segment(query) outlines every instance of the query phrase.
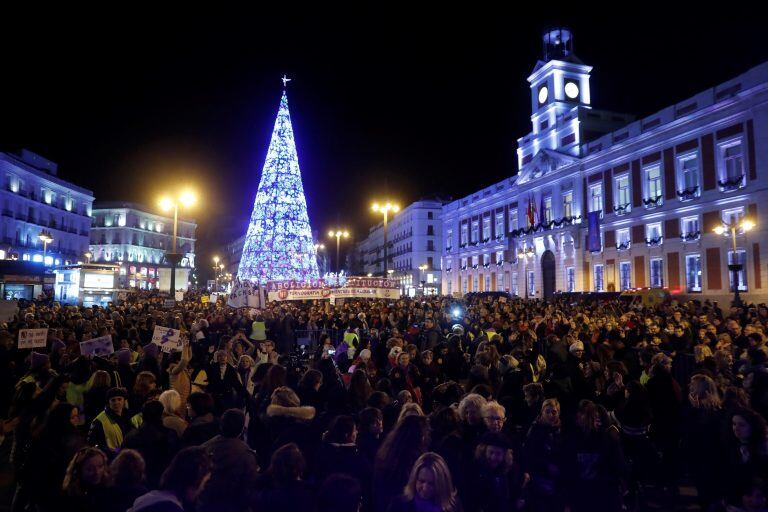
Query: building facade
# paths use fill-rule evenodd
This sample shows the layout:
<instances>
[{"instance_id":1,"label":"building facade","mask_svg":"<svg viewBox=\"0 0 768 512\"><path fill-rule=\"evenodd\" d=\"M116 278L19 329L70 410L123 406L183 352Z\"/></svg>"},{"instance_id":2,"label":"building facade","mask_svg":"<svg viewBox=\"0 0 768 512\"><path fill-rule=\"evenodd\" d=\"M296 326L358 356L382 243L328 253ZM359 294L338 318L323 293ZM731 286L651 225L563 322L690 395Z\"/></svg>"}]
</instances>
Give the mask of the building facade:
<instances>
[{"instance_id":1,"label":"building facade","mask_svg":"<svg viewBox=\"0 0 768 512\"><path fill-rule=\"evenodd\" d=\"M456 294L477 291L506 291L520 296L547 297L557 291L607 291L643 287L666 287L674 294L728 299L734 285L728 263L743 264L735 283L749 300L764 300L768 294L762 284L766 246L768 158L768 63L642 119L592 109L589 82L591 68L574 56L570 31L554 30L544 34L544 56L528 79L531 92L532 132L518 140L518 174L445 206L443 214L443 293ZM750 232L737 229L735 253L730 237L713 233L716 227L748 220L756 225Z\"/></svg>"},{"instance_id":2,"label":"building facade","mask_svg":"<svg viewBox=\"0 0 768 512\"><path fill-rule=\"evenodd\" d=\"M388 262L387 266L392 278L400 281L402 294L413 296L421 292L423 286L424 293L431 294L439 293L441 274L440 258L442 243L442 208L445 202L438 199L425 199L412 203L395 214L388 222L387 240L388 250L387 256ZM370 274L382 276L384 272L384 231L382 222L370 228L367 238L356 244L357 259L360 263L364 275Z\"/></svg>"},{"instance_id":3,"label":"building facade","mask_svg":"<svg viewBox=\"0 0 768 512\"><path fill-rule=\"evenodd\" d=\"M0 198L2 241L0 248L0 259L12 259L43 264L47 267L71 263L83 259L88 247L92 204L94 200L92 191L74 185L57 177L58 165L28 150L23 150L17 155L0 152L0 175L4 181ZM51 239L46 246L40 238L41 232L46 232Z\"/></svg>"},{"instance_id":4,"label":"building facade","mask_svg":"<svg viewBox=\"0 0 768 512\"><path fill-rule=\"evenodd\" d=\"M91 229L90 243L91 261L95 263L120 263L119 277L121 287L137 287L143 289L158 289L166 291L170 289L170 266L165 257L166 252L172 250L173 218L156 214L143 206L131 203L98 203L93 210L93 223ZM176 270L176 287L186 289L190 274L195 265L196 224L193 220L179 218L177 226L177 252L183 256Z\"/></svg>"}]
</instances>

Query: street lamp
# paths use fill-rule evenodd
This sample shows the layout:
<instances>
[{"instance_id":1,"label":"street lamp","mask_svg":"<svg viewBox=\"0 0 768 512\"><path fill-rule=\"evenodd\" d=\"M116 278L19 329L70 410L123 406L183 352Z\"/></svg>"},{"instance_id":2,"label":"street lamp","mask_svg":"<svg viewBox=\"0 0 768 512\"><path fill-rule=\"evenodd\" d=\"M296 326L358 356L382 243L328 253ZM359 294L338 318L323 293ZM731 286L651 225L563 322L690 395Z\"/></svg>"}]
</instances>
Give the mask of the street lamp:
<instances>
[{"instance_id":1,"label":"street lamp","mask_svg":"<svg viewBox=\"0 0 768 512\"><path fill-rule=\"evenodd\" d=\"M426 291L425 286L426 282L423 278L423 272L427 270L429 268L428 265L424 264L417 267L420 271L419 278L421 285L422 291L422 295L426 295Z\"/></svg>"},{"instance_id":2,"label":"street lamp","mask_svg":"<svg viewBox=\"0 0 768 512\"><path fill-rule=\"evenodd\" d=\"M731 223L724 222L721 226L717 226L712 230L719 235L726 235L730 234L732 246L734 262L737 254L737 243L736 238L738 229L740 229L745 233L749 231L755 227L754 222L748 219L741 218ZM739 283L738 281L739 273L743 268L742 263L728 264L728 268L732 273L733 286L734 290L733 306L740 307L743 305L739 292Z\"/></svg>"},{"instance_id":3,"label":"street lamp","mask_svg":"<svg viewBox=\"0 0 768 512\"><path fill-rule=\"evenodd\" d=\"M219 263L220 259L218 255L217 255L212 258L214 263L213 268L214 269L215 287L213 288L217 289L219 284Z\"/></svg>"},{"instance_id":4,"label":"street lamp","mask_svg":"<svg viewBox=\"0 0 768 512\"><path fill-rule=\"evenodd\" d=\"M168 211L173 210L174 214L172 245L172 251L166 254L166 259L171 263L171 270L170 289L171 293L175 293L175 277L176 266L180 261L183 255L177 253L177 241L178 213L179 205L186 207L191 207L197 202L197 198L193 192L187 190L180 193L176 199L165 197L159 200L159 205L163 211Z\"/></svg>"},{"instance_id":5,"label":"street lamp","mask_svg":"<svg viewBox=\"0 0 768 512\"><path fill-rule=\"evenodd\" d=\"M325 249L325 245L322 243L315 243L314 246L315 252L318 257L321 249L323 251L322 262L323 262L322 266L322 270L321 274L325 274L327 271L327 265Z\"/></svg>"},{"instance_id":6,"label":"street lamp","mask_svg":"<svg viewBox=\"0 0 768 512\"><path fill-rule=\"evenodd\" d=\"M529 247L524 250L521 250L518 254L519 258L523 259L524 267L524 271L525 293L525 298L528 299L529 295L529 283L528 278L527 265L528 259L535 255L535 249Z\"/></svg>"},{"instance_id":7,"label":"street lamp","mask_svg":"<svg viewBox=\"0 0 768 512\"><path fill-rule=\"evenodd\" d=\"M85 252L84 255L86 259L88 264L90 263L91 259L93 256L93 254L89 251L90 252Z\"/></svg>"},{"instance_id":8,"label":"street lamp","mask_svg":"<svg viewBox=\"0 0 768 512\"><path fill-rule=\"evenodd\" d=\"M382 205L375 203L372 206L372 211L383 214L384 242L384 269L385 275L389 273L387 269L387 245L388 223L388 217L390 210L393 214L398 212L400 208L397 204L387 202Z\"/></svg>"},{"instance_id":9,"label":"street lamp","mask_svg":"<svg viewBox=\"0 0 768 512\"><path fill-rule=\"evenodd\" d=\"M44 243L43 260L43 267L45 267L45 260L47 249L47 245L53 241L53 238L51 232L47 230L42 230L39 235L39 239Z\"/></svg>"},{"instance_id":10,"label":"street lamp","mask_svg":"<svg viewBox=\"0 0 768 512\"><path fill-rule=\"evenodd\" d=\"M349 238L349 232L346 230L337 229L336 231L330 230L328 234L331 238L336 237L336 272L338 273L340 270L339 258L340 250L340 238Z\"/></svg>"},{"instance_id":11,"label":"street lamp","mask_svg":"<svg viewBox=\"0 0 768 512\"><path fill-rule=\"evenodd\" d=\"M135 275L136 283L136 287L139 289L141 289L141 284L142 274L139 272L138 271Z\"/></svg>"}]
</instances>

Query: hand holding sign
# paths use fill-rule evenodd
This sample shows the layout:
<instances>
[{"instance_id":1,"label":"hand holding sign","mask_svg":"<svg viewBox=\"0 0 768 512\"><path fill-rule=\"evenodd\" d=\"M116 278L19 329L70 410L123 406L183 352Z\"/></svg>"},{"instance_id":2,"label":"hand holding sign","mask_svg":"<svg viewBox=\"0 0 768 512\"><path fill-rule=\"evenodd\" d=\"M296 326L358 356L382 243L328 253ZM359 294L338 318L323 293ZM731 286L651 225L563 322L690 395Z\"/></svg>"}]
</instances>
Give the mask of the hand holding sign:
<instances>
[{"instance_id":1,"label":"hand holding sign","mask_svg":"<svg viewBox=\"0 0 768 512\"><path fill-rule=\"evenodd\" d=\"M155 326L153 334L152 342L160 347L161 351L168 353L175 351L182 351L183 344L180 338L180 331L177 329L168 328L159 326Z\"/></svg>"}]
</instances>

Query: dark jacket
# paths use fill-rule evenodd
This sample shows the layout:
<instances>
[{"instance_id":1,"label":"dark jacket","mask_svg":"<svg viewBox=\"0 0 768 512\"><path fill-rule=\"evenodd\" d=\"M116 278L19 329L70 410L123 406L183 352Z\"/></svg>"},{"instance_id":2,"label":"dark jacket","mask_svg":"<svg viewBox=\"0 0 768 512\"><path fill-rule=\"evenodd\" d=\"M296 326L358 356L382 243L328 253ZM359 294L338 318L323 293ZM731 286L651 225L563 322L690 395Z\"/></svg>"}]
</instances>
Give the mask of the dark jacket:
<instances>
[{"instance_id":1,"label":"dark jacket","mask_svg":"<svg viewBox=\"0 0 768 512\"><path fill-rule=\"evenodd\" d=\"M124 446L138 451L145 460L147 482L150 487L156 487L159 483L160 478L179 448L179 440L176 432L160 424L156 425L145 422L138 428L127 435Z\"/></svg>"},{"instance_id":2,"label":"dark jacket","mask_svg":"<svg viewBox=\"0 0 768 512\"><path fill-rule=\"evenodd\" d=\"M317 451L314 464L314 475L317 482L323 482L330 474L337 473L342 473L358 479L363 489L370 488L371 467L366 459L358 450L356 445L352 444L342 444L323 442Z\"/></svg>"},{"instance_id":3,"label":"dark jacket","mask_svg":"<svg viewBox=\"0 0 768 512\"><path fill-rule=\"evenodd\" d=\"M184 512L183 505L176 495L168 491L154 490L136 499L132 508L128 509L128 512Z\"/></svg>"},{"instance_id":4,"label":"dark jacket","mask_svg":"<svg viewBox=\"0 0 768 512\"><path fill-rule=\"evenodd\" d=\"M247 510L248 505L253 499L253 491L259 468L256 455L245 442L238 438L231 438L218 435L202 445L211 453L213 464L211 477L203 492L201 499L203 511L214 511L218 512Z\"/></svg>"},{"instance_id":5,"label":"dark jacket","mask_svg":"<svg viewBox=\"0 0 768 512\"><path fill-rule=\"evenodd\" d=\"M305 481L295 481L283 486L276 486L270 475L265 474L259 477L256 485L257 489L252 508L253 510L261 512L280 512L297 511L310 512L315 510L315 497L311 487Z\"/></svg>"},{"instance_id":6,"label":"dark jacket","mask_svg":"<svg viewBox=\"0 0 768 512\"><path fill-rule=\"evenodd\" d=\"M191 421L184 433L181 440L183 446L198 446L208 441L220 433L219 421L212 414L201 417L198 417Z\"/></svg>"}]
</instances>

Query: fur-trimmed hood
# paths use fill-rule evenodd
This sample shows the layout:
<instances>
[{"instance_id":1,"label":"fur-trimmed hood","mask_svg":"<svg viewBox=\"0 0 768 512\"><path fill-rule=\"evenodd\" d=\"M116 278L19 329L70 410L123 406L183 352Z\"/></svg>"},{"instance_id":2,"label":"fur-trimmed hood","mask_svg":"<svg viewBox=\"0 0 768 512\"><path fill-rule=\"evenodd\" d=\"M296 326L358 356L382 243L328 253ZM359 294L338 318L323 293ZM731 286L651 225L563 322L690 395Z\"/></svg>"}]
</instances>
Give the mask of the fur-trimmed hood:
<instances>
[{"instance_id":1,"label":"fur-trimmed hood","mask_svg":"<svg viewBox=\"0 0 768 512\"><path fill-rule=\"evenodd\" d=\"M314 407L310 406L288 407L277 405L269 405L267 408L267 416L271 418L282 417L296 418L300 420L309 421L315 417L316 411Z\"/></svg>"}]
</instances>

